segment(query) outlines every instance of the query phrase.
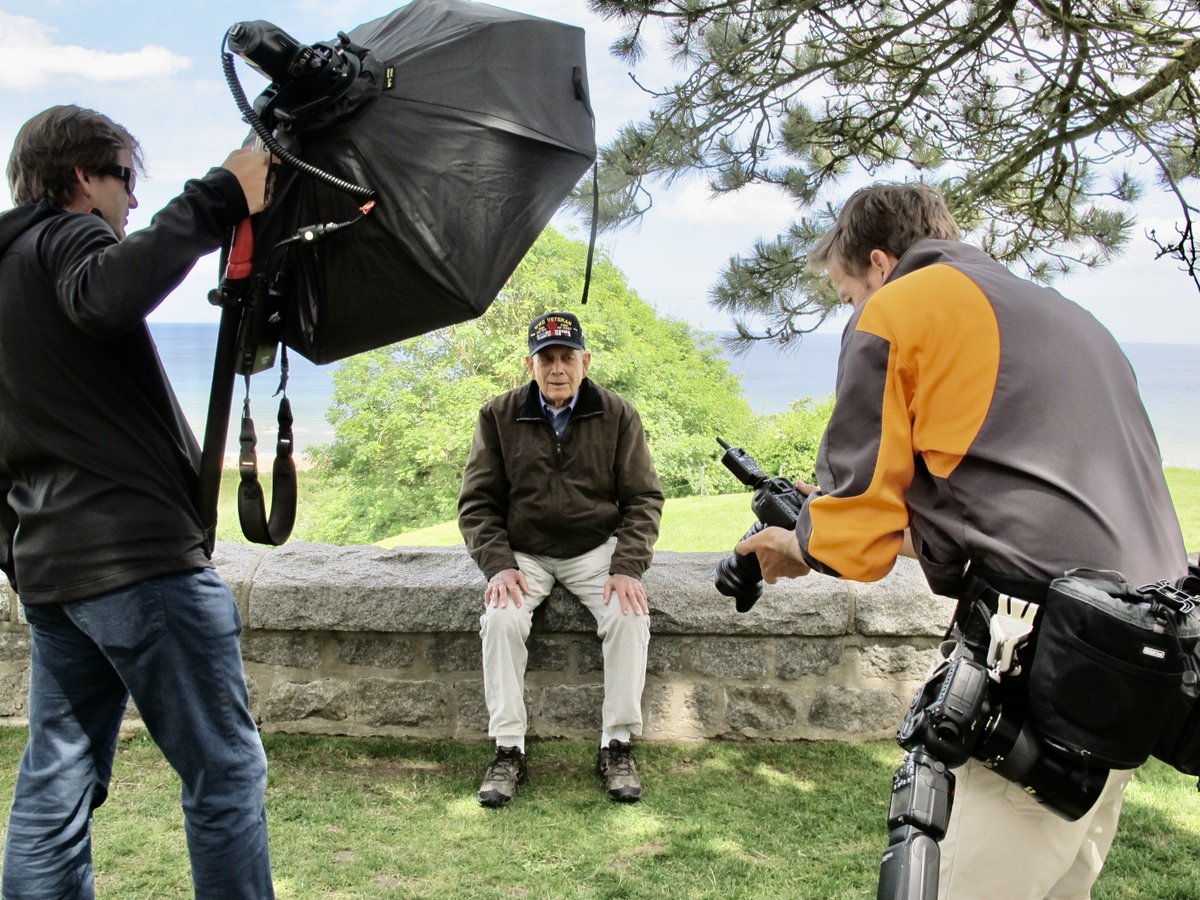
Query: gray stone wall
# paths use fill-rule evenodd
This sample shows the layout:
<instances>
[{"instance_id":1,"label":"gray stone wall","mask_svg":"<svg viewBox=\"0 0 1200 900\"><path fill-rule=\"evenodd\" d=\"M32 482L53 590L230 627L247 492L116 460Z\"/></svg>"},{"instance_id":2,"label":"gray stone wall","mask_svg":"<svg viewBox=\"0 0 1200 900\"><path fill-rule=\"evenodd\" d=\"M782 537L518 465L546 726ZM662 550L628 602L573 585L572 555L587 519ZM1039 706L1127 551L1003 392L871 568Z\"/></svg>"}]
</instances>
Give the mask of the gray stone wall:
<instances>
[{"instance_id":1,"label":"gray stone wall","mask_svg":"<svg viewBox=\"0 0 1200 900\"><path fill-rule=\"evenodd\" d=\"M236 596L244 620L243 651L253 711L266 731L484 739L487 727L478 632L484 580L463 548L379 548L297 544L270 550L222 542L215 562ZM652 635L644 703L645 739L683 741L711 738L802 739L871 739L891 736L926 669L952 611L952 603L930 594L915 562L902 558L890 576L875 584L854 584L816 575L771 586L750 612L741 615L712 585L710 570L725 554L658 553L645 579L650 601ZM602 665L593 619L571 596L558 587L535 616L525 695L534 736L583 738L598 732L602 699ZM19 604L5 584L0 599L0 722L24 723L30 645Z\"/></svg>"}]
</instances>

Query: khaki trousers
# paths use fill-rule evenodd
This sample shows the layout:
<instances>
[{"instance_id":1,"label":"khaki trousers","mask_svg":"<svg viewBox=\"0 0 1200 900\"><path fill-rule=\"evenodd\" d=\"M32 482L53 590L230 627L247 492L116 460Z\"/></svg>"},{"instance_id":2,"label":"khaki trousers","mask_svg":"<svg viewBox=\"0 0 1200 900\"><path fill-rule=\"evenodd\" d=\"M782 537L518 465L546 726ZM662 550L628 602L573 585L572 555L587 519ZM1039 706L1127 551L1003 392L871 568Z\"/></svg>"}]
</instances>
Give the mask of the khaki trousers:
<instances>
[{"instance_id":1,"label":"khaki trousers","mask_svg":"<svg viewBox=\"0 0 1200 900\"><path fill-rule=\"evenodd\" d=\"M641 697L644 688L649 638L649 616L641 614L622 614L619 602L614 596L607 605L603 601L603 591L616 541L615 537L583 555L566 559L515 553L530 590L519 609L511 602L504 608L489 605L480 619L486 704L489 712L489 734L493 737L524 737L529 726L524 697L524 684L528 655L526 647L532 616L557 581L583 603L597 621L597 635L601 638L604 669L604 697L601 723L604 729L628 729L632 735L640 735L642 728Z\"/></svg>"},{"instance_id":2,"label":"khaki trousers","mask_svg":"<svg viewBox=\"0 0 1200 900\"><path fill-rule=\"evenodd\" d=\"M953 771L956 777L955 794L947 835L941 843L938 897L954 900L1031 900L1038 898L1086 900L1102 868L1115 835L1126 788L1133 770L1112 771L1102 792L1090 811L1078 820L1071 823L1030 797L1019 784L1006 780L973 759Z\"/></svg>"}]
</instances>

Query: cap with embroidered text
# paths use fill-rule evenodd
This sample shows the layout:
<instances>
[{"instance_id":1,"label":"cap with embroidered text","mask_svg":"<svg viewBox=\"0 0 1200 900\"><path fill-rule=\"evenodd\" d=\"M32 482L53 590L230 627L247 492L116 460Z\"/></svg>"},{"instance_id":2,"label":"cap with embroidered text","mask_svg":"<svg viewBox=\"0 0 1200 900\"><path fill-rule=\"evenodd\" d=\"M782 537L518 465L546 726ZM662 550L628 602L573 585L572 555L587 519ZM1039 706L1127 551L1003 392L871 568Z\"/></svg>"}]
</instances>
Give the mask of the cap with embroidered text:
<instances>
[{"instance_id":1,"label":"cap with embroidered text","mask_svg":"<svg viewBox=\"0 0 1200 900\"><path fill-rule=\"evenodd\" d=\"M549 312L536 317L530 324L528 334L529 355L533 356L543 348L556 345L569 347L580 350L585 350L583 334L578 318L573 314L565 312Z\"/></svg>"}]
</instances>

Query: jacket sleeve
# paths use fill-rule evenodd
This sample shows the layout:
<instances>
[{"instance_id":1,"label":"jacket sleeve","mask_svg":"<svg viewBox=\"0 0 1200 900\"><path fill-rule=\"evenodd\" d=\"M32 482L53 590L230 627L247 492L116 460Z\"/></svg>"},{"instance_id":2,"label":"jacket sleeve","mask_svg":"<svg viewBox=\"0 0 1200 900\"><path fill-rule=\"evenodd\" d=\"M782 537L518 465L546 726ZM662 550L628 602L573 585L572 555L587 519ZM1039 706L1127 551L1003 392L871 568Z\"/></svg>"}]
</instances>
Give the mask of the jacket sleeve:
<instances>
[{"instance_id":1,"label":"jacket sleeve","mask_svg":"<svg viewBox=\"0 0 1200 900\"><path fill-rule=\"evenodd\" d=\"M471 445L458 500L458 516L459 528L469 553L487 579L505 568L518 568L517 561L509 542L507 529L509 488L493 413L486 405L480 413Z\"/></svg>"},{"instance_id":2,"label":"jacket sleeve","mask_svg":"<svg viewBox=\"0 0 1200 900\"><path fill-rule=\"evenodd\" d=\"M634 408L629 407L627 415L623 416L622 429L618 440L616 462L618 490L618 504L622 519L617 531L617 543L610 565L610 574L623 574L640 579L652 561L654 544L657 539L664 498L659 479L655 470L640 417Z\"/></svg>"},{"instance_id":3,"label":"jacket sleeve","mask_svg":"<svg viewBox=\"0 0 1200 900\"><path fill-rule=\"evenodd\" d=\"M909 520L905 497L914 475L913 448L909 414L911 399L911 378L899 361L888 336L857 329L850 335L841 358L834 410L818 451L817 472L819 490L805 505L796 529L800 547L810 565L817 571L858 581L876 581L892 570Z\"/></svg>"},{"instance_id":4,"label":"jacket sleeve","mask_svg":"<svg viewBox=\"0 0 1200 900\"><path fill-rule=\"evenodd\" d=\"M0 475L0 569L8 579L14 591L18 591L14 563L14 542L17 525L17 517L8 502L8 494L12 484L11 479L6 476Z\"/></svg>"},{"instance_id":5,"label":"jacket sleeve","mask_svg":"<svg viewBox=\"0 0 1200 900\"><path fill-rule=\"evenodd\" d=\"M219 168L211 170L204 178L188 181L183 192L155 215L148 227L132 232L121 242L102 220L93 215L67 215L47 229L41 243L42 260L55 279L59 304L69 319L85 333L101 339L119 336L139 325L185 278L198 258L219 248L232 227L249 213L241 186L231 172Z\"/></svg>"}]
</instances>

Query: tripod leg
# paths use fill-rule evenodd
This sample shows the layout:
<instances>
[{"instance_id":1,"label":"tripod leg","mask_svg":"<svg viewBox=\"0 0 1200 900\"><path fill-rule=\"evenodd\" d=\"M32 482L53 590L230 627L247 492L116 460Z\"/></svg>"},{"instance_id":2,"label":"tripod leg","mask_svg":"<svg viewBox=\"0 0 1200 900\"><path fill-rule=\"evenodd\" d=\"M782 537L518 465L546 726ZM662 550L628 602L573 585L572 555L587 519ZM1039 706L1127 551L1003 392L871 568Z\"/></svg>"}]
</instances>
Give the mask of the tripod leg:
<instances>
[{"instance_id":1,"label":"tripod leg","mask_svg":"<svg viewBox=\"0 0 1200 900\"><path fill-rule=\"evenodd\" d=\"M197 505L209 544L210 552L214 543L218 516L218 502L232 400L236 377L235 369L236 339L241 317L241 306L228 305L222 308L200 467Z\"/></svg>"}]
</instances>

